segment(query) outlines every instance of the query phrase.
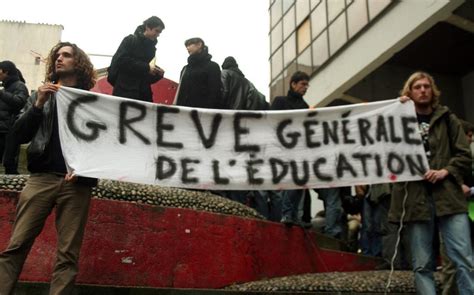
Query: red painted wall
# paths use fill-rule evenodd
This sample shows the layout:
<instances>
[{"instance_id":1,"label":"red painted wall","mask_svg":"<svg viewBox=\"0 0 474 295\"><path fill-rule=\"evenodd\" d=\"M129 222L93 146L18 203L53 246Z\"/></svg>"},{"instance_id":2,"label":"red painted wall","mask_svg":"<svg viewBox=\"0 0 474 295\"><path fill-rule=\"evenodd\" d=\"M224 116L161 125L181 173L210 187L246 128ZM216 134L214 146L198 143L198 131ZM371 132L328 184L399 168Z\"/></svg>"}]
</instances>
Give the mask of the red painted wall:
<instances>
[{"instance_id":1,"label":"red painted wall","mask_svg":"<svg viewBox=\"0 0 474 295\"><path fill-rule=\"evenodd\" d=\"M319 249L315 233L294 227L289 229L282 224L185 209L157 207L116 201L93 199L81 255L78 283L124 286L172 287L179 288L218 288L238 282L245 282L274 277L314 272L368 270L373 269L376 262L365 257L347 253ZM26 263L20 279L26 281L49 281L54 260L55 244L54 216L50 216L42 233L38 238ZM0 249L4 249L8 242L14 217L17 193L0 192Z\"/></svg>"},{"instance_id":2,"label":"red painted wall","mask_svg":"<svg viewBox=\"0 0 474 295\"><path fill-rule=\"evenodd\" d=\"M178 84L175 82L166 78L162 78L161 80L156 83L152 84L153 102L163 104L167 104L169 105L173 103ZM102 77L98 79L98 80L95 86L90 91L107 94L112 94L113 89L111 85L107 82L106 77Z\"/></svg>"}]
</instances>

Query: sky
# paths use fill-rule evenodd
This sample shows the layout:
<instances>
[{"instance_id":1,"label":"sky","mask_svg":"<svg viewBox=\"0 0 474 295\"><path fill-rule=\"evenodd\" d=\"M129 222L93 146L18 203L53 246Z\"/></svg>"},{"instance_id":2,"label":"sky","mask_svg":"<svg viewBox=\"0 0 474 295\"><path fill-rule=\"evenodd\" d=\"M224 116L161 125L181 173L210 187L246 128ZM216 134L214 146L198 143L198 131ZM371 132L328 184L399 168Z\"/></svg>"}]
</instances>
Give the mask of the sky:
<instances>
[{"instance_id":1,"label":"sky","mask_svg":"<svg viewBox=\"0 0 474 295\"><path fill-rule=\"evenodd\" d=\"M158 39L156 54L156 64L165 70L165 77L178 82L181 69L187 62L188 54L184 45L185 40L194 37L201 37L209 48L209 53L213 56L212 60L221 65L226 56L234 56L241 70L246 76L268 99L269 91L269 44L268 35L269 27L268 0L160 0L150 1L140 0L126 1L120 0L116 1L84 0L79 1L25 0L10 1L0 9L0 19L36 23L58 24L63 26L62 40L75 43L90 55L96 69L110 65L110 57L100 57L92 55L113 55L124 37L134 32L137 26L154 14L162 19L166 27Z\"/></svg>"}]
</instances>

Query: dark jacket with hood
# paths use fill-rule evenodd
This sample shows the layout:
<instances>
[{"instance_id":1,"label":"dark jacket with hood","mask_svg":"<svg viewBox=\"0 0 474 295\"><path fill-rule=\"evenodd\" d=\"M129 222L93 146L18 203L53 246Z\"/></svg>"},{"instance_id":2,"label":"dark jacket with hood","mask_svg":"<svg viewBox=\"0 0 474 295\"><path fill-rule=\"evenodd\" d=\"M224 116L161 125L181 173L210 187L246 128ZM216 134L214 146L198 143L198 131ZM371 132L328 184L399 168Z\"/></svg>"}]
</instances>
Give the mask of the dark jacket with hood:
<instances>
[{"instance_id":1,"label":"dark jacket with hood","mask_svg":"<svg viewBox=\"0 0 474 295\"><path fill-rule=\"evenodd\" d=\"M240 70L234 58L230 57L227 57L222 65L222 72L221 76L223 87L223 100L227 108L238 110L268 110L270 105L265 101L265 96L258 91L255 87L245 76Z\"/></svg>"},{"instance_id":2,"label":"dark jacket with hood","mask_svg":"<svg viewBox=\"0 0 474 295\"><path fill-rule=\"evenodd\" d=\"M0 133L7 133L13 125L17 116L26 103L28 96L28 90L23 81L21 81L18 75L9 75L3 82L4 89L0 91Z\"/></svg>"},{"instance_id":3,"label":"dark jacket with hood","mask_svg":"<svg viewBox=\"0 0 474 295\"><path fill-rule=\"evenodd\" d=\"M306 103L301 95L291 90L289 90L287 96L280 96L276 97L271 105L271 110L278 110L299 109L308 109L309 105Z\"/></svg>"},{"instance_id":4,"label":"dark jacket with hood","mask_svg":"<svg viewBox=\"0 0 474 295\"><path fill-rule=\"evenodd\" d=\"M221 73L219 65L211 60L212 56L207 51L207 46L199 53L193 54L188 57L188 64L182 69L179 88L177 97L176 104L180 106L185 106L203 108L221 109L226 107L222 99L222 90Z\"/></svg>"},{"instance_id":5,"label":"dark jacket with hood","mask_svg":"<svg viewBox=\"0 0 474 295\"><path fill-rule=\"evenodd\" d=\"M159 75L152 75L149 73L150 69L149 64L155 56L157 41L148 39L144 35L145 28L144 25L139 25L136 30L135 33L124 38L112 59L109 69L109 76L114 75L113 87L113 95L145 101L152 102L152 94L151 85L159 80L163 77Z\"/></svg>"},{"instance_id":6,"label":"dark jacket with hood","mask_svg":"<svg viewBox=\"0 0 474 295\"><path fill-rule=\"evenodd\" d=\"M429 207L430 195L433 199L437 216L443 216L467 212L467 202L466 198L463 194L461 186L462 185L464 176L470 172L471 158L469 146L460 122L455 115L451 113L447 107L439 105L434 108L430 121L428 140L431 155L429 161L430 168L435 170L446 169L450 173L445 179L434 184L424 181L401 182L393 184L391 203L389 214L389 220L393 222L399 222L400 220L403 208L403 198L407 195L405 207L406 213L403 221L425 221L430 220L431 216Z\"/></svg>"}]
</instances>

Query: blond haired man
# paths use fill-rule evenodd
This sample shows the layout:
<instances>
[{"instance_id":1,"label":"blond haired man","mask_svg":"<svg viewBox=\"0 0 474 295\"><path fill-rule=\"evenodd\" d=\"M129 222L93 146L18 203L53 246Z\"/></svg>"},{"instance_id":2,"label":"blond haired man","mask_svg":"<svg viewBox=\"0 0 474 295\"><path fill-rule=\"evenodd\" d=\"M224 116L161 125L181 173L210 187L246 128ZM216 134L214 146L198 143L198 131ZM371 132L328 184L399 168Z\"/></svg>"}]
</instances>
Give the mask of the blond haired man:
<instances>
[{"instance_id":1,"label":"blond haired man","mask_svg":"<svg viewBox=\"0 0 474 295\"><path fill-rule=\"evenodd\" d=\"M416 288L419 295L436 294L436 289L433 273L435 262L433 240L437 226L445 243L448 256L455 265L457 272L457 284L460 294L474 294L473 261L467 212L467 202L461 188L464 176L470 171L471 159L470 150L459 119L446 107L439 104L440 91L436 85L432 76L424 72L416 72L409 77L401 92L402 100L410 99L414 102L418 120L420 132L429 162L430 168L424 175L424 180L404 183L395 183L393 187L389 219L393 222L399 222L402 217L406 226L411 248Z\"/></svg>"}]
</instances>

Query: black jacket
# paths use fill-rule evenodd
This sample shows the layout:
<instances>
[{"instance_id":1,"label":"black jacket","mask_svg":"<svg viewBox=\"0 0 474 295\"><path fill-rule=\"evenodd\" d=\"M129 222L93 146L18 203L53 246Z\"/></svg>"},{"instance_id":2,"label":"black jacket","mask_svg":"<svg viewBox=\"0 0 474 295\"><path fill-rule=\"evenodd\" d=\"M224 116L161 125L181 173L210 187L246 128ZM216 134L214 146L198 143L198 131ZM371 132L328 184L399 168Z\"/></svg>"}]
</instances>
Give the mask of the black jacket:
<instances>
[{"instance_id":1,"label":"black jacket","mask_svg":"<svg viewBox=\"0 0 474 295\"><path fill-rule=\"evenodd\" d=\"M287 96L280 96L276 97L271 105L271 110L278 110L299 109L308 109L309 105L305 102L302 96L297 93L296 93L291 90L289 90Z\"/></svg>"},{"instance_id":2,"label":"black jacket","mask_svg":"<svg viewBox=\"0 0 474 295\"><path fill-rule=\"evenodd\" d=\"M109 69L109 73L114 72L116 76L113 91L113 95L145 101L152 102L152 95L151 84L159 81L162 77L158 75L152 75L148 72L150 71L149 64L155 55L157 41L146 38L143 34L145 26L141 25L136 29L135 33L124 38L112 59Z\"/></svg>"},{"instance_id":3,"label":"black jacket","mask_svg":"<svg viewBox=\"0 0 474 295\"><path fill-rule=\"evenodd\" d=\"M269 106L265 99L265 96L259 92L251 82L247 79L237 66L222 70L221 76L223 87L223 101L226 106L226 108L238 110L268 110Z\"/></svg>"},{"instance_id":4,"label":"black jacket","mask_svg":"<svg viewBox=\"0 0 474 295\"><path fill-rule=\"evenodd\" d=\"M247 96L250 90L250 85L248 81L243 74L238 68L230 68L228 69L223 69L221 75L222 82L223 86L223 100L229 109L243 110L247 110L247 104L246 102Z\"/></svg>"},{"instance_id":5,"label":"black jacket","mask_svg":"<svg viewBox=\"0 0 474 295\"><path fill-rule=\"evenodd\" d=\"M257 90L253 84L249 82L250 84L250 90L247 97L247 109L250 110L267 110L271 109L269 104L266 100L264 95Z\"/></svg>"},{"instance_id":6,"label":"black jacket","mask_svg":"<svg viewBox=\"0 0 474 295\"><path fill-rule=\"evenodd\" d=\"M36 91L28 100L21 115L15 123L12 129L19 143L30 143L27 150L28 170L33 173L53 173L64 174L67 172L59 140L58 123L55 95L52 95L50 99L46 102L42 109L40 109L34 106L37 96ZM97 184L97 178L78 177L78 183L93 186Z\"/></svg>"},{"instance_id":7,"label":"black jacket","mask_svg":"<svg viewBox=\"0 0 474 295\"><path fill-rule=\"evenodd\" d=\"M3 82L4 90L0 90L0 133L7 133L10 129L15 121L17 116L26 103L28 96L28 90L24 83L16 76L9 76Z\"/></svg>"},{"instance_id":8,"label":"black jacket","mask_svg":"<svg viewBox=\"0 0 474 295\"><path fill-rule=\"evenodd\" d=\"M176 104L182 106L205 108L221 109L226 107L222 99L222 90L221 73L219 65L211 60L212 56L204 50L200 53L191 55L188 58L188 65L183 68L181 75L178 95Z\"/></svg>"}]
</instances>

